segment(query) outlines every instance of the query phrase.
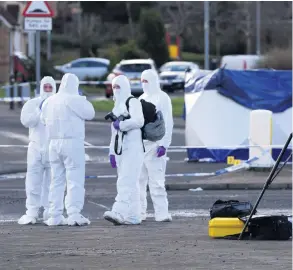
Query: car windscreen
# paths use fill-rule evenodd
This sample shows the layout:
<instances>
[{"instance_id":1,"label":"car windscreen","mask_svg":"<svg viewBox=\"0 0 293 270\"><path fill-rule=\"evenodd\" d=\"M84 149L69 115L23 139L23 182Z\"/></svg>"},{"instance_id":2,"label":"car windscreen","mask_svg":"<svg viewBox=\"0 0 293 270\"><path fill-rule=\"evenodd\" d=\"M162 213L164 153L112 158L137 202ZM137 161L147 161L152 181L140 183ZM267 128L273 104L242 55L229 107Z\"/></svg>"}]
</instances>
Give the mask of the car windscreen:
<instances>
[{"instance_id":1,"label":"car windscreen","mask_svg":"<svg viewBox=\"0 0 293 270\"><path fill-rule=\"evenodd\" d=\"M171 71L178 72L182 72L186 71L189 66L190 65L171 65L163 67L160 69L163 71Z\"/></svg>"},{"instance_id":2,"label":"car windscreen","mask_svg":"<svg viewBox=\"0 0 293 270\"><path fill-rule=\"evenodd\" d=\"M149 64L122 64L124 65L120 65L119 69L123 72L133 72L142 73L144 70L151 69L151 65Z\"/></svg>"}]
</instances>

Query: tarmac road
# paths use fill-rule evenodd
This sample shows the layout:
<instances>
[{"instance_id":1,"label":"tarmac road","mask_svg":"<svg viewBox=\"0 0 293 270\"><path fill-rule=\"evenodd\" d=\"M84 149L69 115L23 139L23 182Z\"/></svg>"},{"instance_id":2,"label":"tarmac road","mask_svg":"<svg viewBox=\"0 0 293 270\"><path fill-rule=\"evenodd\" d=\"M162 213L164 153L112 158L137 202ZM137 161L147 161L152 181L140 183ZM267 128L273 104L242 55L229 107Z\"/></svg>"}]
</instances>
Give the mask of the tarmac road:
<instances>
[{"instance_id":1,"label":"tarmac road","mask_svg":"<svg viewBox=\"0 0 293 270\"><path fill-rule=\"evenodd\" d=\"M290 269L292 261L291 241L275 242L213 240L208 237L208 225L209 209L217 199L231 199L255 201L260 191L256 190L243 190L233 191L229 190L199 191L168 191L170 211L173 217L173 222L164 224L154 222L153 208L149 197L149 209L147 221L139 226L114 226L101 218L103 213L112 206L116 193L115 178L103 179L87 179L85 204L83 214L91 219L92 225L85 227L64 227L50 228L40 223L34 226L20 226L15 222L25 211L25 202L24 179L15 178L13 179L0 179L0 269L6 270L23 269L77 269L121 269L125 270L140 269L192 269L219 270L223 269L256 270L263 270ZM19 121L19 111L11 112L0 106L1 119L0 144L21 145L28 143L27 129L23 128ZM258 209L260 214L291 214L292 204L291 190L268 190L265 195ZM0 170L26 171L26 148L2 148L0 150ZM223 167L223 164L188 164L184 162L185 153L170 153L167 173L174 173L199 171L203 172L212 171ZM87 164L86 171L88 175L115 174L115 170L111 169L108 162L107 150L90 149L86 151ZM90 122L86 124L86 145L109 145L109 123ZM175 129L173 139L173 145L184 145L184 132L180 129ZM175 181L189 181L183 177Z\"/></svg>"}]
</instances>

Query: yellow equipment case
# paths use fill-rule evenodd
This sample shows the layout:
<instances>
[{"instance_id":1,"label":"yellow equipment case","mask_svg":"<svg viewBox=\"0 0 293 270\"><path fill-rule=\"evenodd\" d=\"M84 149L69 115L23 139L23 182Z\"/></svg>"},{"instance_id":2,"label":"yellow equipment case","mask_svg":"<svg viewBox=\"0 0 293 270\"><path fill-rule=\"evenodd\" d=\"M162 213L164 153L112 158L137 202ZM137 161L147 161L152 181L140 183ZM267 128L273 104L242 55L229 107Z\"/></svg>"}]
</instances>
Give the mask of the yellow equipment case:
<instances>
[{"instance_id":1,"label":"yellow equipment case","mask_svg":"<svg viewBox=\"0 0 293 270\"><path fill-rule=\"evenodd\" d=\"M238 218L224 218L220 217L220 218L217 217L210 220L209 221L209 236L213 238L222 238L228 236L237 235L241 234L245 224L243 221Z\"/></svg>"}]
</instances>

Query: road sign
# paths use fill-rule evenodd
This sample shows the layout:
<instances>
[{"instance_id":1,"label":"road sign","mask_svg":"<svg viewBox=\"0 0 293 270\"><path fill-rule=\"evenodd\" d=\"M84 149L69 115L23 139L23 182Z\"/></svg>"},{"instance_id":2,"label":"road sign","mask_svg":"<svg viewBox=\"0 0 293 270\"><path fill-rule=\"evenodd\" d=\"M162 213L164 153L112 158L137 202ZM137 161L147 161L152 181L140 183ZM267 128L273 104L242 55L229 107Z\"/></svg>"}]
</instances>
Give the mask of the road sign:
<instances>
[{"instance_id":1,"label":"road sign","mask_svg":"<svg viewBox=\"0 0 293 270\"><path fill-rule=\"evenodd\" d=\"M29 1L26 6L22 14L25 17L48 17L52 18L54 15L54 13L47 2L48 1Z\"/></svg>"},{"instance_id":2,"label":"road sign","mask_svg":"<svg viewBox=\"0 0 293 270\"><path fill-rule=\"evenodd\" d=\"M54 15L54 13L47 2L48 1L29 1L24 9L22 14L25 18L25 30L32 31L36 31L36 72L37 92L39 95L40 91L39 87L40 85L41 68L40 61L40 31L52 31L52 18Z\"/></svg>"},{"instance_id":3,"label":"road sign","mask_svg":"<svg viewBox=\"0 0 293 270\"><path fill-rule=\"evenodd\" d=\"M52 18L34 18L28 17L30 18L25 18L25 30L30 30L37 31L35 30L44 31L51 31L52 29Z\"/></svg>"}]
</instances>

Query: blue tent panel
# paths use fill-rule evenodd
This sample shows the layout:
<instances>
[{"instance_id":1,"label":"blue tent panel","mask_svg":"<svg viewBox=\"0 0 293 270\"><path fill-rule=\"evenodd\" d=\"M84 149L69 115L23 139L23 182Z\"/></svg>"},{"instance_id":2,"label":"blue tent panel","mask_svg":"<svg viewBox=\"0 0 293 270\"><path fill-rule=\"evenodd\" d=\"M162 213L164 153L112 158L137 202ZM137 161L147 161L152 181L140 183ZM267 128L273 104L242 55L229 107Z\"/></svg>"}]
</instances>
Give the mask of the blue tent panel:
<instances>
[{"instance_id":1,"label":"blue tent panel","mask_svg":"<svg viewBox=\"0 0 293 270\"><path fill-rule=\"evenodd\" d=\"M248 70L244 71L234 70L219 69L201 78L190 78L186 85L185 92L195 92L207 90L218 90L219 93L231 99L245 107L253 110L258 109L264 109L272 111L274 113L282 112L293 106L292 105L292 71L260 70Z\"/></svg>"},{"instance_id":2,"label":"blue tent panel","mask_svg":"<svg viewBox=\"0 0 293 270\"><path fill-rule=\"evenodd\" d=\"M193 148L189 148L191 149L187 149L187 153L189 161L197 161L201 159L205 159L207 158L212 159L216 162L222 163L226 163L227 162L227 158L228 156L232 156L236 159L244 160L248 160L249 158L249 149L237 149L233 150L229 149L221 149ZM272 149L272 156L274 160L276 160L282 149ZM281 161L282 162L284 162L290 155L292 150L288 149L285 153ZM292 158L290 158L289 162L292 162Z\"/></svg>"}]
</instances>

